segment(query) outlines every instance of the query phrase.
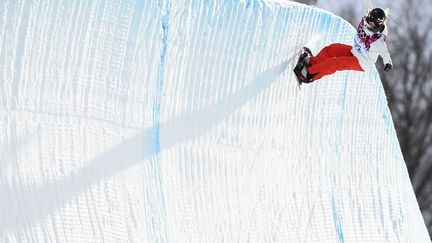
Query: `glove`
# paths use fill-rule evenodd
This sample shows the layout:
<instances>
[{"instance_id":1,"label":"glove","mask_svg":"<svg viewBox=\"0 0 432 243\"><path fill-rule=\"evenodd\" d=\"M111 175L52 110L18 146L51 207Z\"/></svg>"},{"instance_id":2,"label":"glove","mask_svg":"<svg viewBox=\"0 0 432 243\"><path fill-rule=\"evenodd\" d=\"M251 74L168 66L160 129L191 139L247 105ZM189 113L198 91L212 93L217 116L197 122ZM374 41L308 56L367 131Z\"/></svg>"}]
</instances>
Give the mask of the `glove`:
<instances>
[{"instance_id":1,"label":"glove","mask_svg":"<svg viewBox=\"0 0 432 243\"><path fill-rule=\"evenodd\" d=\"M384 71L388 72L388 71L392 70L393 67L392 64L388 63L386 65L385 63Z\"/></svg>"}]
</instances>

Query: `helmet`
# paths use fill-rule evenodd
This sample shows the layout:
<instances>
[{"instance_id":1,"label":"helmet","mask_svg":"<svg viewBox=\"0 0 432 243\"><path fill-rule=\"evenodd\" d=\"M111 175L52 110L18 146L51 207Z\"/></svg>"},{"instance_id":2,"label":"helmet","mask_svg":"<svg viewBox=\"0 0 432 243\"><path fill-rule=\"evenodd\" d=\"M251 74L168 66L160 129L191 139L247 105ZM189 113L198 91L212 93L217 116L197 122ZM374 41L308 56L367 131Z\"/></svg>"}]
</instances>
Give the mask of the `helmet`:
<instances>
[{"instance_id":1,"label":"helmet","mask_svg":"<svg viewBox=\"0 0 432 243\"><path fill-rule=\"evenodd\" d=\"M386 19L386 14L384 10L380 8L373 8L368 14L366 18L366 20L369 25L374 25L372 26L376 27L384 25L384 23Z\"/></svg>"}]
</instances>

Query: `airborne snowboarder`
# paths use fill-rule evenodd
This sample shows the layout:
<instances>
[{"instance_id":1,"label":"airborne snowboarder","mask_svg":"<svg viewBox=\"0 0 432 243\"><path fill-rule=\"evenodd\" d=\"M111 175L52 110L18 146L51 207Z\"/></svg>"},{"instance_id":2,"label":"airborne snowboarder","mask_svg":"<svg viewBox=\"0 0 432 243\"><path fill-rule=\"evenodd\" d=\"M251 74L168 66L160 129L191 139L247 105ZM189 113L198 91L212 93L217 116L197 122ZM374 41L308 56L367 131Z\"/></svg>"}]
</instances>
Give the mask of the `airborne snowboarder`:
<instances>
[{"instance_id":1,"label":"airborne snowboarder","mask_svg":"<svg viewBox=\"0 0 432 243\"><path fill-rule=\"evenodd\" d=\"M325 47L314 57L308 48L304 47L298 63L294 70L300 84L305 83L310 83L319 79L327 75L333 74L337 71L347 70L362 71L371 66L374 65L379 55L382 57L385 65L384 70L388 71L392 69L392 61L386 45L386 40L388 33L386 22L388 18L386 11L380 8L374 8L366 13L366 14L361 20L352 46L339 43L335 43Z\"/></svg>"}]
</instances>

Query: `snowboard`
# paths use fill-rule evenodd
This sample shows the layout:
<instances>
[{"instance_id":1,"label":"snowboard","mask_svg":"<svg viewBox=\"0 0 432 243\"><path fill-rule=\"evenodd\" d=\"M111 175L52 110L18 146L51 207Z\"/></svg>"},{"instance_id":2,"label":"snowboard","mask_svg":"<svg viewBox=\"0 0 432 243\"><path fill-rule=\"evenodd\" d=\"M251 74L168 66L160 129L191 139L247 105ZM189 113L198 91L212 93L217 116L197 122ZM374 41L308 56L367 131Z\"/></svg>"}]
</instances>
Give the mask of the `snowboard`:
<instances>
[{"instance_id":1,"label":"snowboard","mask_svg":"<svg viewBox=\"0 0 432 243\"><path fill-rule=\"evenodd\" d=\"M311 81L306 77L308 77L308 73L307 68L309 65L306 59L308 56L312 56L312 54L309 48L305 47L303 47L300 53L300 55L296 65L293 71L297 79L299 87L300 87L302 83L307 83Z\"/></svg>"}]
</instances>

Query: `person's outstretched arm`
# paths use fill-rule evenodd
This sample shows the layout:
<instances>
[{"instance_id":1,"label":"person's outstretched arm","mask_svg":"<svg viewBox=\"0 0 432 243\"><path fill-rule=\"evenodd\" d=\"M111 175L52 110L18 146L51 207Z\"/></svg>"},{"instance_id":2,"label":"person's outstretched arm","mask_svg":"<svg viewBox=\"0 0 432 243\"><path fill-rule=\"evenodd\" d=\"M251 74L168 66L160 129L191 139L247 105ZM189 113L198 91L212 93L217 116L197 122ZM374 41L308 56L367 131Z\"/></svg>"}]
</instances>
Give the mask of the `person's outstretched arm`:
<instances>
[{"instance_id":1,"label":"person's outstretched arm","mask_svg":"<svg viewBox=\"0 0 432 243\"><path fill-rule=\"evenodd\" d=\"M385 40L383 40L380 46L379 51L381 57L382 57L384 65L385 65L384 70L386 71L390 71L393 67L393 66L389 51L388 50Z\"/></svg>"}]
</instances>

